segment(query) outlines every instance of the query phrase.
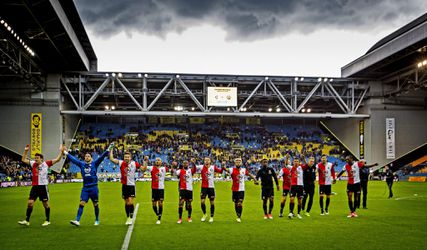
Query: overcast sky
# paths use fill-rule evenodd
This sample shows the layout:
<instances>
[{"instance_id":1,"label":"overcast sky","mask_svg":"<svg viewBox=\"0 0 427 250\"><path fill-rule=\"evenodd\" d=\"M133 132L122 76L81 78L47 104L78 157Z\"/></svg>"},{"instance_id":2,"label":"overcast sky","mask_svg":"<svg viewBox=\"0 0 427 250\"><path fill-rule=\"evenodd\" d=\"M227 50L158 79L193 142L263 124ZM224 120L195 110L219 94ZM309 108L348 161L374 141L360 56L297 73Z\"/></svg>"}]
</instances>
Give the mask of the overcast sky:
<instances>
[{"instance_id":1,"label":"overcast sky","mask_svg":"<svg viewBox=\"0 0 427 250\"><path fill-rule=\"evenodd\" d=\"M186 73L272 75L307 76L340 76L340 68L362 55L380 39L423 14L427 11L427 0L410 0L406 1L394 0L320 0L316 1L306 0L207 0L75 0L76 4L97 56L99 71L130 72L163 72Z\"/></svg>"}]
</instances>

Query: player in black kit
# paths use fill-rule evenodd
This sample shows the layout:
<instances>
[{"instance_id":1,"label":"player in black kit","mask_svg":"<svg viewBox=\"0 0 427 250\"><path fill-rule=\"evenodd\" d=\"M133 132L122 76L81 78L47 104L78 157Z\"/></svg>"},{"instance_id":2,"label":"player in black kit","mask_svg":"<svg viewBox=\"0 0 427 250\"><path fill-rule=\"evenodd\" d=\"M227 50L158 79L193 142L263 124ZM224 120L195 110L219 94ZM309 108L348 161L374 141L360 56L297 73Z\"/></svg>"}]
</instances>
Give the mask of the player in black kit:
<instances>
[{"instance_id":1,"label":"player in black kit","mask_svg":"<svg viewBox=\"0 0 427 250\"><path fill-rule=\"evenodd\" d=\"M261 179L262 194L261 194L263 202L264 218L265 219L273 219L272 215L272 211L274 204L274 197L273 178L275 182L277 190L279 191L279 185L276 173L275 173L274 169L268 166L268 160L266 159L262 159L261 162L261 167L257 173L256 178L256 180ZM269 209L267 213L267 203L268 199L270 201L269 204Z\"/></svg>"}]
</instances>

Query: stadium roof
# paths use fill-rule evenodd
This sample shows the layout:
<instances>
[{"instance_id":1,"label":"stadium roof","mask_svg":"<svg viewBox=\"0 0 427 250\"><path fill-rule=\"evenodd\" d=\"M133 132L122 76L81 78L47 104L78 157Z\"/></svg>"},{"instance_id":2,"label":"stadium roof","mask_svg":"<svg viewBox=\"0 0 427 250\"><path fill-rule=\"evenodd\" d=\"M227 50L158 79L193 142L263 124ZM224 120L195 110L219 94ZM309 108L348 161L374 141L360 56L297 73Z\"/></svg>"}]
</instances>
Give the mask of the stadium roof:
<instances>
[{"instance_id":1,"label":"stadium roof","mask_svg":"<svg viewBox=\"0 0 427 250\"><path fill-rule=\"evenodd\" d=\"M0 3L0 18L10 26L13 30L31 49L35 55L32 59L46 72L51 72L75 70L84 71L97 70L97 58L88 37L73 1L71 0L44 0L36 1L14 0L2 0ZM6 41L13 41L17 47L22 47L13 35L6 32L3 26L1 37Z\"/></svg>"},{"instance_id":2,"label":"stadium roof","mask_svg":"<svg viewBox=\"0 0 427 250\"><path fill-rule=\"evenodd\" d=\"M426 13L408 24L382 39L369 49L366 54L351 62L341 68L341 73L342 77L357 77L379 79L383 78L398 71L416 67L416 63L424 56L426 55L427 41L427 13Z\"/></svg>"}]
</instances>

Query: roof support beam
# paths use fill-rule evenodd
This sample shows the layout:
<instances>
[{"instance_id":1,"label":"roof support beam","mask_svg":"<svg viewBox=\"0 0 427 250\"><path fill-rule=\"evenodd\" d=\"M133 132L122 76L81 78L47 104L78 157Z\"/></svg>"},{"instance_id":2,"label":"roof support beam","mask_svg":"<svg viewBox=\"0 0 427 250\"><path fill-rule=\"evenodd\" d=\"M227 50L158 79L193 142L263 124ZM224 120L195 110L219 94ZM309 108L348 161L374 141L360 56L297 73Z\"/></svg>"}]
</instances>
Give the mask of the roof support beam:
<instances>
[{"instance_id":1,"label":"roof support beam","mask_svg":"<svg viewBox=\"0 0 427 250\"><path fill-rule=\"evenodd\" d=\"M66 83L63 83L63 84L67 91L69 95L77 109L78 110L80 110L80 107L77 103L74 97L68 87Z\"/></svg>"},{"instance_id":2,"label":"roof support beam","mask_svg":"<svg viewBox=\"0 0 427 250\"><path fill-rule=\"evenodd\" d=\"M304 118L369 118L369 115L359 114L347 114L315 113L285 113L247 112L189 112L167 111L101 111L87 111L63 110L60 114L90 115L98 116L103 115L131 116L171 116L190 117L197 116L195 117L206 116L224 116L247 117L260 117L283 118L289 117Z\"/></svg>"},{"instance_id":3,"label":"roof support beam","mask_svg":"<svg viewBox=\"0 0 427 250\"><path fill-rule=\"evenodd\" d=\"M278 98L279 100L289 113L294 111L290 104L287 101L280 92L271 80L270 79L267 83L270 88L275 94Z\"/></svg>"},{"instance_id":4,"label":"roof support beam","mask_svg":"<svg viewBox=\"0 0 427 250\"><path fill-rule=\"evenodd\" d=\"M58 17L67 33L67 34L72 42L78 53L81 59L87 70L90 70L90 63L88 58L78 38L67 17L63 9L59 0L49 0Z\"/></svg>"},{"instance_id":5,"label":"roof support beam","mask_svg":"<svg viewBox=\"0 0 427 250\"><path fill-rule=\"evenodd\" d=\"M183 82L181 78L177 78L178 83L181 85L190 97L195 103L202 112L206 111L206 110L196 97L194 95L184 82Z\"/></svg>"},{"instance_id":6,"label":"roof support beam","mask_svg":"<svg viewBox=\"0 0 427 250\"><path fill-rule=\"evenodd\" d=\"M87 109L93 102L98 96L101 92L108 84L111 80L111 79L109 76L101 85L91 97L88 101L83 107L83 110L87 110Z\"/></svg>"},{"instance_id":7,"label":"roof support beam","mask_svg":"<svg viewBox=\"0 0 427 250\"><path fill-rule=\"evenodd\" d=\"M356 113L360 105L369 89L369 87L367 87L361 94L359 97L359 98L355 107L353 107L352 113Z\"/></svg>"},{"instance_id":8,"label":"roof support beam","mask_svg":"<svg viewBox=\"0 0 427 250\"><path fill-rule=\"evenodd\" d=\"M297 113L301 111L301 110L304 106L314 94L317 90L322 84L322 82L318 82L314 87L309 93L303 101L301 102L296 111Z\"/></svg>"},{"instance_id":9,"label":"roof support beam","mask_svg":"<svg viewBox=\"0 0 427 250\"><path fill-rule=\"evenodd\" d=\"M119 85L123 88L128 95L138 108L142 111L143 109L142 107L130 92L121 81L121 80L116 78L115 80L116 80Z\"/></svg>"},{"instance_id":10,"label":"roof support beam","mask_svg":"<svg viewBox=\"0 0 427 250\"><path fill-rule=\"evenodd\" d=\"M147 108L147 111L151 110L152 108L158 100L164 93L166 90L170 85L173 81L175 79L171 78L166 84L163 88L155 98L150 104Z\"/></svg>"},{"instance_id":11,"label":"roof support beam","mask_svg":"<svg viewBox=\"0 0 427 250\"><path fill-rule=\"evenodd\" d=\"M350 112L350 110L346 104L338 93L333 87L330 83L331 82L325 82L326 86L330 87L329 88L330 93L336 98L337 102L341 102L340 103L344 108L346 113Z\"/></svg>"},{"instance_id":12,"label":"roof support beam","mask_svg":"<svg viewBox=\"0 0 427 250\"><path fill-rule=\"evenodd\" d=\"M264 84L265 80L263 80L259 82L255 88L251 93L245 100L241 106L240 106L239 110L242 110L248 102L255 94L258 89Z\"/></svg>"}]
</instances>

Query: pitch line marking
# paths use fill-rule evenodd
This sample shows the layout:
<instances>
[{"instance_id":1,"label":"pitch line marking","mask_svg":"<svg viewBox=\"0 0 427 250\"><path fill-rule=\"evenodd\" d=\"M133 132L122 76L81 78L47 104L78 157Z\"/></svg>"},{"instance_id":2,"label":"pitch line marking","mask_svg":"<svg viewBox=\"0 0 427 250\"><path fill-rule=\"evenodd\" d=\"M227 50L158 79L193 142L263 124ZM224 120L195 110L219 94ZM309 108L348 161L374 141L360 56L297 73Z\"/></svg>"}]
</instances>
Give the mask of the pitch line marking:
<instances>
[{"instance_id":1,"label":"pitch line marking","mask_svg":"<svg viewBox=\"0 0 427 250\"><path fill-rule=\"evenodd\" d=\"M139 203L137 203L136 206L134 213L134 215L132 221L132 226L131 224L128 228L127 234L126 235L121 249L123 250L127 250L129 245L130 241L134 226L138 210L139 206Z\"/></svg>"},{"instance_id":2,"label":"pitch line marking","mask_svg":"<svg viewBox=\"0 0 427 250\"><path fill-rule=\"evenodd\" d=\"M400 200L409 199L422 198L426 198L427 196L423 196L413 195L415 196L410 196L395 198L395 200Z\"/></svg>"}]
</instances>

